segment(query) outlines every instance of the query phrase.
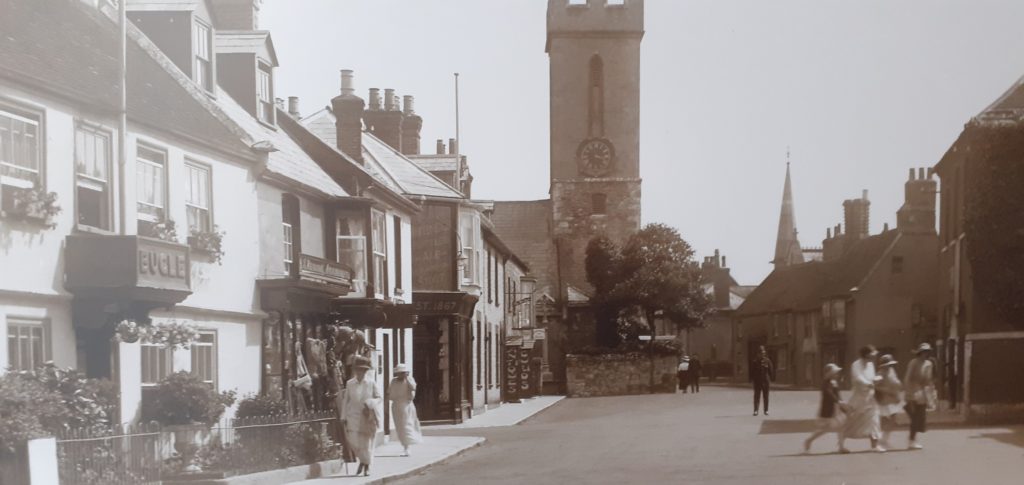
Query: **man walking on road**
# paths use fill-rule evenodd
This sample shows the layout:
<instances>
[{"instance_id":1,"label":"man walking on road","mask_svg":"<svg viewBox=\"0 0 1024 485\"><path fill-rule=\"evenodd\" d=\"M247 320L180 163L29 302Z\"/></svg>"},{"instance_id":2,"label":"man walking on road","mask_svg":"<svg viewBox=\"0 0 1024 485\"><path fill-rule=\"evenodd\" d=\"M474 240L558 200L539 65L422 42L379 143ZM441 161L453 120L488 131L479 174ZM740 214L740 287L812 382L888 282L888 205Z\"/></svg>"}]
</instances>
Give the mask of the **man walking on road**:
<instances>
[{"instance_id":1,"label":"man walking on road","mask_svg":"<svg viewBox=\"0 0 1024 485\"><path fill-rule=\"evenodd\" d=\"M769 401L769 387L770 383L775 377L774 367L770 359L768 359L764 346L760 346L758 356L751 361L750 366L749 379L753 383L754 395L754 408L753 415L758 416L758 408L763 393L764 406L763 407L764 415L768 417Z\"/></svg>"},{"instance_id":2,"label":"man walking on road","mask_svg":"<svg viewBox=\"0 0 1024 485\"><path fill-rule=\"evenodd\" d=\"M696 393L700 392L700 382L702 367L701 362L699 358L699 354L694 354L690 361L689 370L689 378L692 392Z\"/></svg>"}]
</instances>

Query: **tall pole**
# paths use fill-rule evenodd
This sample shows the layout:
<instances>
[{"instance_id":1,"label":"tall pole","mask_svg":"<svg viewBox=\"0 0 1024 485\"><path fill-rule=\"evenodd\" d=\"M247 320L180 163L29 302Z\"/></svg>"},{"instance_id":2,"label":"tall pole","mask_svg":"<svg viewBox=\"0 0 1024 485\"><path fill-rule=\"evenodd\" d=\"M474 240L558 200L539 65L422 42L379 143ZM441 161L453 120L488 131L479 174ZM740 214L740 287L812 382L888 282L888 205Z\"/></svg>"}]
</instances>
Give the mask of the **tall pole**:
<instances>
[{"instance_id":1,"label":"tall pole","mask_svg":"<svg viewBox=\"0 0 1024 485\"><path fill-rule=\"evenodd\" d=\"M125 192L127 185L126 181L127 133L127 33L126 0L117 0L119 19L119 61L119 75L120 93L119 106L118 163L119 195L118 199L119 203L120 234L127 235L126 197Z\"/></svg>"},{"instance_id":2,"label":"tall pole","mask_svg":"<svg viewBox=\"0 0 1024 485\"><path fill-rule=\"evenodd\" d=\"M459 111L459 72L454 72L455 94L455 125L456 137L455 135L456 143L455 152L457 165L459 168L459 172L457 175L461 183L462 169L461 157L460 155L461 149L460 134ZM460 189L464 189L460 182Z\"/></svg>"}]
</instances>

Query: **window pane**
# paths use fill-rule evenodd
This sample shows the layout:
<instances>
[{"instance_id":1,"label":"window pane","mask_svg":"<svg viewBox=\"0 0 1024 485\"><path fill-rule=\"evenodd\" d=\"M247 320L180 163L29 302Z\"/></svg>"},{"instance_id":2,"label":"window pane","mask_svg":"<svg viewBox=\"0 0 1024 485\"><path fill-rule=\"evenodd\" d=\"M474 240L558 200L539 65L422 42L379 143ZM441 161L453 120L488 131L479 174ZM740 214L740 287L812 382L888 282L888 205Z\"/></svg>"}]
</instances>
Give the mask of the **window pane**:
<instances>
[{"instance_id":1,"label":"window pane","mask_svg":"<svg viewBox=\"0 0 1024 485\"><path fill-rule=\"evenodd\" d=\"M10 112L0 111L0 175L24 180L29 188L39 181L39 169L38 120Z\"/></svg>"}]
</instances>

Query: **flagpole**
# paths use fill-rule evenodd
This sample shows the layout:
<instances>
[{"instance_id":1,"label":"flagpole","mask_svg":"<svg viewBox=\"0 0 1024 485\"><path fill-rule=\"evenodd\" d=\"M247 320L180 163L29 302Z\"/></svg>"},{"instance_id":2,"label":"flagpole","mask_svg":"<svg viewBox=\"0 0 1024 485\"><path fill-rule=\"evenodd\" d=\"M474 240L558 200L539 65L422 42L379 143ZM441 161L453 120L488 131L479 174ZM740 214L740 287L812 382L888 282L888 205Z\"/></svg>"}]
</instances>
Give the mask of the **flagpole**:
<instances>
[{"instance_id":1,"label":"flagpole","mask_svg":"<svg viewBox=\"0 0 1024 485\"><path fill-rule=\"evenodd\" d=\"M455 94L455 135L456 145L455 149L456 161L459 172L456 174L460 183L460 191L464 190L461 183L462 171L462 166L460 153L461 151L460 130L459 108L459 72L454 72Z\"/></svg>"},{"instance_id":2,"label":"flagpole","mask_svg":"<svg viewBox=\"0 0 1024 485\"><path fill-rule=\"evenodd\" d=\"M127 135L127 35L126 0L117 0L118 5L119 41L119 71L120 97L119 101L118 168L119 188L118 193L120 228L120 234L127 235L126 196L125 192L127 186L126 179Z\"/></svg>"}]
</instances>

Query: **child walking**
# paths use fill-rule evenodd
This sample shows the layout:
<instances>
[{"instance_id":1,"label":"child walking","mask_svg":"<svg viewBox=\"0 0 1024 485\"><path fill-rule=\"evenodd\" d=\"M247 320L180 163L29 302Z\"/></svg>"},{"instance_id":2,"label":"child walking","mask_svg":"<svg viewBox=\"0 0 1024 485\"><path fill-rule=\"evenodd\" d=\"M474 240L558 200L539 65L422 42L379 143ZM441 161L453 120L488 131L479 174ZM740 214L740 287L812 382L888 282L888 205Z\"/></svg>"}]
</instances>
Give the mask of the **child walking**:
<instances>
[{"instance_id":1,"label":"child walking","mask_svg":"<svg viewBox=\"0 0 1024 485\"><path fill-rule=\"evenodd\" d=\"M841 433L845 419L845 415L842 408L844 404L841 400L839 392L839 385L837 379L843 369L832 363L825 365L823 380L821 388L821 401L817 423L818 429L804 441L804 453L808 453L813 442L818 438L828 433L834 432Z\"/></svg>"}]
</instances>

